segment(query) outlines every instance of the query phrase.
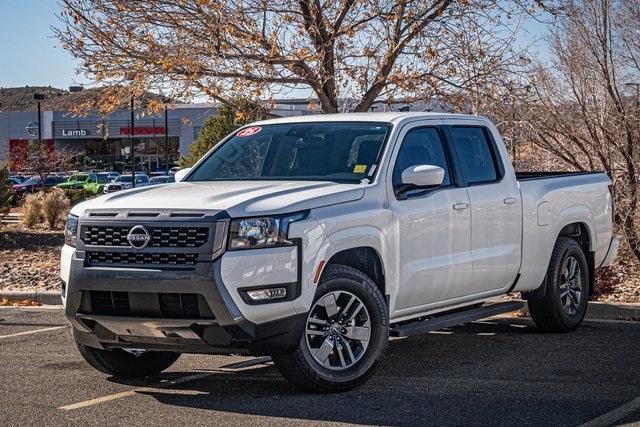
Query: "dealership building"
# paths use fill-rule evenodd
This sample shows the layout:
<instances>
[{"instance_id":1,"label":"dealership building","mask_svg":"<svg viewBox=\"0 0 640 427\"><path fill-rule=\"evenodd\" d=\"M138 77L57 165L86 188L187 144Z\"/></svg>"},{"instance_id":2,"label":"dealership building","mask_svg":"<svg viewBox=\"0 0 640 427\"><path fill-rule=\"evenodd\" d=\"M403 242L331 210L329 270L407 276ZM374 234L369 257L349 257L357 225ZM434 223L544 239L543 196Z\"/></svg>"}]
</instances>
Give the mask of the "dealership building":
<instances>
[{"instance_id":1,"label":"dealership building","mask_svg":"<svg viewBox=\"0 0 640 427\"><path fill-rule=\"evenodd\" d=\"M41 116L42 141L48 145L50 151L65 151L73 156L78 163L90 168L122 170L130 159L131 147L131 113L126 110L119 110L105 117L94 114L78 117L74 117L65 111L42 111ZM198 136L205 120L216 113L216 106L212 104L179 104L167 110L166 127L164 113L158 115L138 114L134 117L133 138L136 160L136 164L142 164L149 171L163 168L167 161L174 164L180 156L185 154L189 146ZM28 169L25 158L29 141L38 139L38 112L17 112L5 111L0 113L0 162L8 161L15 169ZM305 115L312 112L294 105L278 105L271 112L281 117Z\"/></svg>"},{"instance_id":2,"label":"dealership building","mask_svg":"<svg viewBox=\"0 0 640 427\"><path fill-rule=\"evenodd\" d=\"M65 111L41 111L41 129L43 142L47 144L50 152L63 151L73 155L77 164L89 168L121 171L130 163L132 139L132 131L136 163L151 171L162 169L168 164L174 164L180 156L185 154L189 146L198 136L205 120L216 113L215 104L178 104L167 110L166 127L164 114L150 115L137 112L132 130L130 110L118 110L105 117L95 114L76 117ZM0 163L8 161L13 170L28 170L27 155L29 140L38 140L38 112L0 111ZM270 112L277 116L284 117L314 114L309 108L309 98L276 100ZM377 102L371 107L372 111L400 110L405 111L430 111L433 106L418 102L407 104L400 101L391 105Z\"/></svg>"}]
</instances>

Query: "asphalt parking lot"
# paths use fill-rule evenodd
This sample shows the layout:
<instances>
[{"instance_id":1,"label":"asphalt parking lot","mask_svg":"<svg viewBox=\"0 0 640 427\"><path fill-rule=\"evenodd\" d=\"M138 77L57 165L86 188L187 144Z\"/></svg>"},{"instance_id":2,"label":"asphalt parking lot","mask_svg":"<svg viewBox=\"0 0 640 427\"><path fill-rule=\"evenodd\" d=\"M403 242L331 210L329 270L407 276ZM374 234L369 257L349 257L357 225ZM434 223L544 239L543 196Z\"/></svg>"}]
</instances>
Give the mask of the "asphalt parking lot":
<instances>
[{"instance_id":1,"label":"asphalt parking lot","mask_svg":"<svg viewBox=\"0 0 640 427\"><path fill-rule=\"evenodd\" d=\"M183 425L251 425L343 423L401 425L577 425L593 421L593 425L612 425L640 423L640 323L587 322L575 333L563 335L540 334L527 319L503 318L469 324L423 336L392 341L385 359L374 378L364 386L350 392L331 395L313 395L301 393L290 387L268 362L242 367L238 363L252 358L185 355L166 374L129 382L119 382L89 368L77 353L61 309L29 308L0 308L0 419L3 425L83 424L142 425L168 423Z\"/></svg>"}]
</instances>

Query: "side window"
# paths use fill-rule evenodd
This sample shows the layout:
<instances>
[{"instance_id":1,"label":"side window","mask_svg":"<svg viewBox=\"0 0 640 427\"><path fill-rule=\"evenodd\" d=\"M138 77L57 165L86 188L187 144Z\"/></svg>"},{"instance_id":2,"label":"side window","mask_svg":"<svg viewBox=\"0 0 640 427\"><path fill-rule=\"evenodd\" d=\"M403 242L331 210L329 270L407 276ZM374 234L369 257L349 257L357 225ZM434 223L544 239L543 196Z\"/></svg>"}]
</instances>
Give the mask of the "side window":
<instances>
[{"instance_id":1,"label":"side window","mask_svg":"<svg viewBox=\"0 0 640 427\"><path fill-rule=\"evenodd\" d=\"M393 172L393 186L400 185L402 172L408 167L418 165L433 165L438 166L444 169L445 173L442 185L446 186L451 184L450 171L445 152L444 144L437 129L432 127L411 129L406 135L399 150L395 166Z\"/></svg>"},{"instance_id":2,"label":"side window","mask_svg":"<svg viewBox=\"0 0 640 427\"><path fill-rule=\"evenodd\" d=\"M478 127L452 127L453 143L460 159L462 171L466 178L468 184L473 184L496 181L499 176L496 162L484 130Z\"/></svg>"}]
</instances>

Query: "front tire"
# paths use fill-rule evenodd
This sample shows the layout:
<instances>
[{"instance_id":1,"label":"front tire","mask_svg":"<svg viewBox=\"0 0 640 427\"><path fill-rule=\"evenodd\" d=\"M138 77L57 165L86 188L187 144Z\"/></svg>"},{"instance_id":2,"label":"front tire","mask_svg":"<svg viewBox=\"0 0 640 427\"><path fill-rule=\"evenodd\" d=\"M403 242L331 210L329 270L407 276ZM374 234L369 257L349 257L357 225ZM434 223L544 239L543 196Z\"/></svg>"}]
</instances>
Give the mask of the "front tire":
<instances>
[{"instance_id":1,"label":"front tire","mask_svg":"<svg viewBox=\"0 0 640 427\"><path fill-rule=\"evenodd\" d=\"M346 391L362 384L372 375L387 348L389 331L388 311L384 297L374 282L362 272L351 267L340 265L328 265L324 272L306 321L304 331L298 347L293 353L285 355L274 355L272 358L276 367L285 378L295 386L306 391L321 393Z\"/></svg>"},{"instance_id":2,"label":"front tire","mask_svg":"<svg viewBox=\"0 0 640 427\"><path fill-rule=\"evenodd\" d=\"M578 328L582 322L586 312L589 293L589 275L588 264L582 247L573 238L559 237L554 247L544 283L545 289L544 297L528 299L529 310L532 318L538 328L547 332L569 332Z\"/></svg>"},{"instance_id":3,"label":"front tire","mask_svg":"<svg viewBox=\"0 0 640 427\"><path fill-rule=\"evenodd\" d=\"M87 346L80 343L76 343L80 353L83 357L92 367L101 372L120 378L129 378L142 377L159 373L171 366L179 357L180 353L169 352L165 351L149 351L145 352L140 355L136 355L121 349L105 350Z\"/></svg>"}]
</instances>

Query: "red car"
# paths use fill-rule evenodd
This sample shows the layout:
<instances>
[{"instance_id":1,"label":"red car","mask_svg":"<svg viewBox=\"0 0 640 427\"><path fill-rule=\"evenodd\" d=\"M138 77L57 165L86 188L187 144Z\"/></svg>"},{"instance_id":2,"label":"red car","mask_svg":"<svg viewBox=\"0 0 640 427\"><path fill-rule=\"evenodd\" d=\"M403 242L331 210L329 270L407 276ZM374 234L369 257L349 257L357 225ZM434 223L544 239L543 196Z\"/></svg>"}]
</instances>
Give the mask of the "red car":
<instances>
[{"instance_id":1,"label":"red car","mask_svg":"<svg viewBox=\"0 0 640 427\"><path fill-rule=\"evenodd\" d=\"M42 182L41 178L37 177L33 177L20 184L15 185L11 186L14 192L17 197L24 197L26 194L39 191L42 189ZM45 188L50 188L64 181L64 177L53 176L51 177L47 177L44 184Z\"/></svg>"}]
</instances>

